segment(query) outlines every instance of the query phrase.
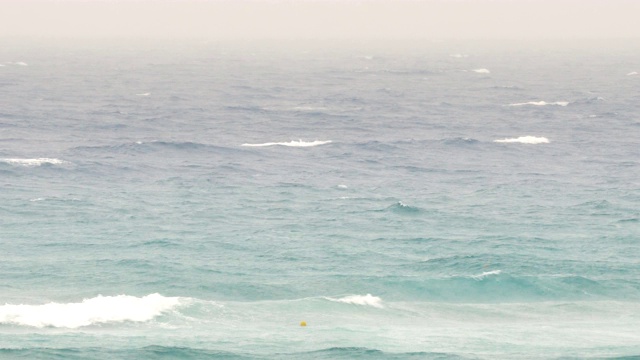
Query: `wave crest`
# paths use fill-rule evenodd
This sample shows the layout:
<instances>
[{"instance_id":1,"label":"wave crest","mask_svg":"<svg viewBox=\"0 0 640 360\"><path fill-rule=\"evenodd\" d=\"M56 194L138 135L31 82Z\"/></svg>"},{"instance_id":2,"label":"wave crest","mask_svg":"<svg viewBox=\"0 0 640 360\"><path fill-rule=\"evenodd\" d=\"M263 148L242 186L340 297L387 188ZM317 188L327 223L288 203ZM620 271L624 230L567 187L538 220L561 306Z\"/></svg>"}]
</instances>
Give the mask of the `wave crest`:
<instances>
[{"instance_id":1,"label":"wave crest","mask_svg":"<svg viewBox=\"0 0 640 360\"><path fill-rule=\"evenodd\" d=\"M241 145L247 147L257 147L278 146L299 147L310 147L322 145L327 144L332 142L331 140L323 141L315 140L317 141L306 142L301 140L295 141L296 140L288 142L274 142L255 144L246 143Z\"/></svg>"},{"instance_id":2,"label":"wave crest","mask_svg":"<svg viewBox=\"0 0 640 360\"><path fill-rule=\"evenodd\" d=\"M40 166L44 164L57 165L64 164L68 162L58 159L52 158L35 158L31 159L9 158L4 158L0 160L0 161L12 165L30 167Z\"/></svg>"},{"instance_id":3,"label":"wave crest","mask_svg":"<svg viewBox=\"0 0 640 360\"><path fill-rule=\"evenodd\" d=\"M565 101L550 102L542 101L532 101L528 102L520 103L515 103L507 105L507 106L514 107L524 106L528 105L537 106L542 106L553 105L565 107L565 106L569 105L569 102Z\"/></svg>"},{"instance_id":4,"label":"wave crest","mask_svg":"<svg viewBox=\"0 0 640 360\"><path fill-rule=\"evenodd\" d=\"M174 297L165 297L156 293L139 298L125 295L111 296L98 296L90 299L86 299L79 303L51 303L40 305L17 305L7 304L0 307L0 324L11 324L36 327L40 328L45 327L75 328L97 324L128 321L137 322L148 321L161 314L176 307L180 304L180 298Z\"/></svg>"},{"instance_id":5,"label":"wave crest","mask_svg":"<svg viewBox=\"0 0 640 360\"><path fill-rule=\"evenodd\" d=\"M353 295L347 296L340 298L336 298L326 297L327 300L335 302L358 305L366 306L370 306L378 308L383 308L382 299L378 297L368 294L366 295Z\"/></svg>"},{"instance_id":6,"label":"wave crest","mask_svg":"<svg viewBox=\"0 0 640 360\"><path fill-rule=\"evenodd\" d=\"M532 144L536 144L549 143L550 142L548 138L544 137L526 136L520 136L522 137L514 138L510 138L500 139L494 140L494 142L499 143L515 143Z\"/></svg>"},{"instance_id":7,"label":"wave crest","mask_svg":"<svg viewBox=\"0 0 640 360\"><path fill-rule=\"evenodd\" d=\"M487 271L480 274L469 276L473 279L477 280L481 280L489 276L502 274L500 273L503 271L499 270L494 270L490 271Z\"/></svg>"}]
</instances>

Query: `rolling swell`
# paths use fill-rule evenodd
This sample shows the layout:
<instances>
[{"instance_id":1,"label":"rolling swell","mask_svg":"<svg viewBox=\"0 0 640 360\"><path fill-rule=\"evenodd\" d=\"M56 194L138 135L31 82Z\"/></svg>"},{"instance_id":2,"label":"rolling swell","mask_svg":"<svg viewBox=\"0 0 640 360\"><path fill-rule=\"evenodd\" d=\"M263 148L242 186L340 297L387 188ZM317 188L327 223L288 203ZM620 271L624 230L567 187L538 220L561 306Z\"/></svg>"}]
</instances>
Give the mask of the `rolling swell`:
<instances>
[{"instance_id":1,"label":"rolling swell","mask_svg":"<svg viewBox=\"0 0 640 360\"><path fill-rule=\"evenodd\" d=\"M83 146L73 148L68 152L75 153L107 154L132 155L154 153L162 151L179 152L230 153L238 153L243 151L234 147L229 147L192 142L158 141L151 141L147 142L137 141L139 142L124 143L109 145Z\"/></svg>"},{"instance_id":2,"label":"rolling swell","mask_svg":"<svg viewBox=\"0 0 640 360\"><path fill-rule=\"evenodd\" d=\"M85 348L39 348L17 349L0 349L0 355L6 358L35 359L40 359L44 360L55 359L101 360L106 358L113 359L190 359L194 360L209 359L236 359L240 360L259 359L265 359L261 357L239 354L230 352L184 347L177 347L152 345L141 348L127 349L121 349L117 350L110 348L91 347Z\"/></svg>"},{"instance_id":3,"label":"rolling swell","mask_svg":"<svg viewBox=\"0 0 640 360\"><path fill-rule=\"evenodd\" d=\"M179 359L196 360L215 359L248 360L287 359L303 359L307 358L320 359L413 359L444 360L469 359L455 354L420 352L396 353L367 348L349 347L335 347L311 351L282 353L265 355L245 353L238 353L198 348L151 345L141 348L125 349L117 350L106 348L40 348L18 349L0 349L0 355L6 358L40 359L44 360L53 359L76 359L80 360L103 359L107 356L111 359Z\"/></svg>"}]
</instances>

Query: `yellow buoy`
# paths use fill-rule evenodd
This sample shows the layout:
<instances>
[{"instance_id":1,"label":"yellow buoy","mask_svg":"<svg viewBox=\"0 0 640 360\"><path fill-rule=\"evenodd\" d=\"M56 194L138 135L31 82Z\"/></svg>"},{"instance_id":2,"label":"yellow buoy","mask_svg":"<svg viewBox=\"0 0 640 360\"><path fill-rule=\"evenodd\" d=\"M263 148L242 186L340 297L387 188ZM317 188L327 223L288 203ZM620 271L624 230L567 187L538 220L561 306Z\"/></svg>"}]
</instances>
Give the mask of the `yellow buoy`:
<instances>
[{"instance_id":1,"label":"yellow buoy","mask_svg":"<svg viewBox=\"0 0 640 360\"><path fill-rule=\"evenodd\" d=\"M304 327L308 325L307 324L305 321L301 321L300 324L300 326Z\"/></svg>"}]
</instances>

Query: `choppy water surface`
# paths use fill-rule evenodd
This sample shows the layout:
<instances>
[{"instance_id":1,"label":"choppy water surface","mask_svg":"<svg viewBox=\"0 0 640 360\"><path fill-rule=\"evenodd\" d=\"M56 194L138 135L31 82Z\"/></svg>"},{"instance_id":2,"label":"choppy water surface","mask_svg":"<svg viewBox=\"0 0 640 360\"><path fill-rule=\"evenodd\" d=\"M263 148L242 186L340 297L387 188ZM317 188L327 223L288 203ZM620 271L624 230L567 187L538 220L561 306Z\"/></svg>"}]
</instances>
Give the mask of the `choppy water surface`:
<instances>
[{"instance_id":1,"label":"choppy water surface","mask_svg":"<svg viewBox=\"0 0 640 360\"><path fill-rule=\"evenodd\" d=\"M639 47L610 45L429 43L386 47L242 44L65 44L59 46L6 42L0 52L0 305L0 357L37 359L220 358L254 359L273 358L391 358L395 359L606 358L640 356L640 76Z\"/></svg>"}]
</instances>

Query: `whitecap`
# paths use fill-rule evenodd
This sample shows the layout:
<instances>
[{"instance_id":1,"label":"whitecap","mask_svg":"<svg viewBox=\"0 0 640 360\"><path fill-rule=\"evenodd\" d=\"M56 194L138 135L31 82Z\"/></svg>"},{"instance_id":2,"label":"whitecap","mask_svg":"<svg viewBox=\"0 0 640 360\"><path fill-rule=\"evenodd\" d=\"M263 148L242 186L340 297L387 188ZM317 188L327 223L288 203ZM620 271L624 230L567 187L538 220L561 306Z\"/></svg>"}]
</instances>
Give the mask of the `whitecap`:
<instances>
[{"instance_id":1,"label":"whitecap","mask_svg":"<svg viewBox=\"0 0 640 360\"><path fill-rule=\"evenodd\" d=\"M531 102L509 104L508 106L524 106L528 105L539 106L545 106L549 105L566 106L570 103L566 101L561 101L553 102L549 103L544 101L529 101Z\"/></svg>"},{"instance_id":2,"label":"whitecap","mask_svg":"<svg viewBox=\"0 0 640 360\"><path fill-rule=\"evenodd\" d=\"M20 61L21 62L16 62L15 65L24 66L28 66L28 64L24 62Z\"/></svg>"},{"instance_id":3,"label":"whitecap","mask_svg":"<svg viewBox=\"0 0 640 360\"><path fill-rule=\"evenodd\" d=\"M499 143L513 143L534 144L549 143L549 139L545 137L525 136L520 136L522 137L514 138L509 138L494 140L494 142Z\"/></svg>"},{"instance_id":4,"label":"whitecap","mask_svg":"<svg viewBox=\"0 0 640 360\"><path fill-rule=\"evenodd\" d=\"M500 270L494 270L490 271L487 271L477 275L475 275L469 276L472 278L478 280L484 279L486 277L493 275L497 275L501 274L502 271Z\"/></svg>"},{"instance_id":5,"label":"whitecap","mask_svg":"<svg viewBox=\"0 0 640 360\"><path fill-rule=\"evenodd\" d=\"M137 322L149 321L155 317L180 305L180 298L174 297L164 297L157 293L141 297L123 295L113 296L99 296L76 303L51 303L40 305L17 305L7 304L0 307L0 324L11 324L36 327L40 328L45 327L75 328L97 324L128 321Z\"/></svg>"},{"instance_id":6,"label":"whitecap","mask_svg":"<svg viewBox=\"0 0 640 360\"><path fill-rule=\"evenodd\" d=\"M349 304L359 305L366 306L370 306L378 308L383 308L382 299L378 297L369 294L365 295L352 295L340 298L336 298L326 297L327 300Z\"/></svg>"},{"instance_id":7,"label":"whitecap","mask_svg":"<svg viewBox=\"0 0 640 360\"><path fill-rule=\"evenodd\" d=\"M627 76L633 76L638 75L638 72L633 71L633 72L628 73Z\"/></svg>"},{"instance_id":8,"label":"whitecap","mask_svg":"<svg viewBox=\"0 0 640 360\"><path fill-rule=\"evenodd\" d=\"M448 56L455 58L466 58L469 56L466 54L462 54L459 53L455 54L451 54Z\"/></svg>"},{"instance_id":9,"label":"whitecap","mask_svg":"<svg viewBox=\"0 0 640 360\"><path fill-rule=\"evenodd\" d=\"M487 74L491 72L487 69L483 68L479 69L477 69L471 70L477 73L482 73Z\"/></svg>"},{"instance_id":10,"label":"whitecap","mask_svg":"<svg viewBox=\"0 0 640 360\"><path fill-rule=\"evenodd\" d=\"M148 96L152 93L146 92L148 93L141 93L135 95L137 96Z\"/></svg>"},{"instance_id":11,"label":"whitecap","mask_svg":"<svg viewBox=\"0 0 640 360\"><path fill-rule=\"evenodd\" d=\"M29 200L31 202L37 202L47 200L44 198L34 198Z\"/></svg>"},{"instance_id":12,"label":"whitecap","mask_svg":"<svg viewBox=\"0 0 640 360\"><path fill-rule=\"evenodd\" d=\"M280 145L278 146L299 147L310 147L322 145L327 144L333 142L330 140L324 141L320 141L316 140L316 141L307 142L300 140L299 141L281 142L273 142L256 144L252 144L246 143L240 146L253 147L258 147L275 146Z\"/></svg>"},{"instance_id":13,"label":"whitecap","mask_svg":"<svg viewBox=\"0 0 640 360\"><path fill-rule=\"evenodd\" d=\"M340 189L348 189L348 186L344 184L339 184L337 187Z\"/></svg>"},{"instance_id":14,"label":"whitecap","mask_svg":"<svg viewBox=\"0 0 640 360\"><path fill-rule=\"evenodd\" d=\"M58 165L68 163L65 161L53 158L36 158L30 159L8 158L0 159L0 162L9 163L7 164L29 167L40 166L44 164Z\"/></svg>"}]
</instances>

